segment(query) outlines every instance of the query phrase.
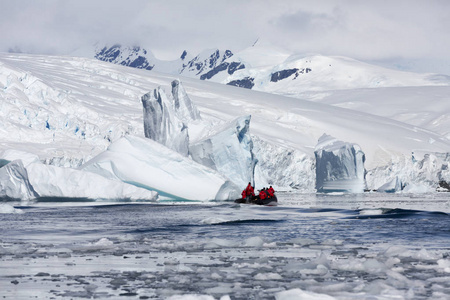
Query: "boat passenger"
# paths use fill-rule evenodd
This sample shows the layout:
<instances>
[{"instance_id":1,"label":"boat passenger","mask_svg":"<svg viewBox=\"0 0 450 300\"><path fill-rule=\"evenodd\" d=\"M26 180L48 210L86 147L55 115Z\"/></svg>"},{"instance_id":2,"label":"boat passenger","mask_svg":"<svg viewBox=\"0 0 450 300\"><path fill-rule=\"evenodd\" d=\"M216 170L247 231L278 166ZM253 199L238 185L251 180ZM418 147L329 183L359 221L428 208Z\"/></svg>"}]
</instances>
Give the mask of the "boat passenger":
<instances>
[{"instance_id":1,"label":"boat passenger","mask_svg":"<svg viewBox=\"0 0 450 300\"><path fill-rule=\"evenodd\" d=\"M259 196L259 199L263 200L267 198L267 195L264 187L259 193L258 198Z\"/></svg>"},{"instance_id":2,"label":"boat passenger","mask_svg":"<svg viewBox=\"0 0 450 300\"><path fill-rule=\"evenodd\" d=\"M254 188L252 186L250 182L249 182L246 188L246 195L248 196L252 196L256 195L254 193Z\"/></svg>"},{"instance_id":3,"label":"boat passenger","mask_svg":"<svg viewBox=\"0 0 450 300\"><path fill-rule=\"evenodd\" d=\"M270 198L274 197L274 192L275 192L272 186L271 186L267 189L268 195L269 193L269 198Z\"/></svg>"}]
</instances>

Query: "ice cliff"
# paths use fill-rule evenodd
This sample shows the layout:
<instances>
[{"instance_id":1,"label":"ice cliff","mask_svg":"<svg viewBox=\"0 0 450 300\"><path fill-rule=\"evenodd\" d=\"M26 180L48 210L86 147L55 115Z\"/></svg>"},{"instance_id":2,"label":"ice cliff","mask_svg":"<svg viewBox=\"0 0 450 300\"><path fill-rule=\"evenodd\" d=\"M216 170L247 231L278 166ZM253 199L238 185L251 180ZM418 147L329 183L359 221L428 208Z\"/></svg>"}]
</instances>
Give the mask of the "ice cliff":
<instances>
[{"instance_id":1,"label":"ice cliff","mask_svg":"<svg viewBox=\"0 0 450 300\"><path fill-rule=\"evenodd\" d=\"M249 131L251 116L242 116L226 124L214 134L200 141L195 143L190 146L190 152L193 160L212 169L216 170L228 178L239 187L245 187L249 181L254 185L254 171L257 161L252 151L253 147L253 143Z\"/></svg>"},{"instance_id":2,"label":"ice cliff","mask_svg":"<svg viewBox=\"0 0 450 300\"><path fill-rule=\"evenodd\" d=\"M346 142L340 141L331 136L325 134L320 137L317 145L315 149L316 167L316 188L318 192L363 192L366 186L365 177L365 170L364 165L365 157L364 153L358 145Z\"/></svg>"}]
</instances>

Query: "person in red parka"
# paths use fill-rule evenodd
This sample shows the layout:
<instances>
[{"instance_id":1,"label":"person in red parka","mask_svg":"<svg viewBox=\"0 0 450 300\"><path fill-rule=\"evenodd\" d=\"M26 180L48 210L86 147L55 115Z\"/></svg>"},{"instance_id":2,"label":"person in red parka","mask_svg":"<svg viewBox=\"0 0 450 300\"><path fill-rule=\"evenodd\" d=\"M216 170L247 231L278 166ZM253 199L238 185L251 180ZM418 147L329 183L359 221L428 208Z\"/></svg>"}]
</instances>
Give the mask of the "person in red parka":
<instances>
[{"instance_id":1,"label":"person in red parka","mask_svg":"<svg viewBox=\"0 0 450 300\"><path fill-rule=\"evenodd\" d=\"M252 196L256 195L254 193L254 188L252 186L250 182L249 182L246 188L246 195L248 196Z\"/></svg>"},{"instance_id":2,"label":"person in red parka","mask_svg":"<svg viewBox=\"0 0 450 300\"><path fill-rule=\"evenodd\" d=\"M270 198L274 197L274 190L272 186L271 186L267 189L268 195L269 193L269 198Z\"/></svg>"},{"instance_id":3,"label":"person in red parka","mask_svg":"<svg viewBox=\"0 0 450 300\"><path fill-rule=\"evenodd\" d=\"M258 197L262 200L266 199L267 197L266 191L264 187L259 193Z\"/></svg>"}]
</instances>

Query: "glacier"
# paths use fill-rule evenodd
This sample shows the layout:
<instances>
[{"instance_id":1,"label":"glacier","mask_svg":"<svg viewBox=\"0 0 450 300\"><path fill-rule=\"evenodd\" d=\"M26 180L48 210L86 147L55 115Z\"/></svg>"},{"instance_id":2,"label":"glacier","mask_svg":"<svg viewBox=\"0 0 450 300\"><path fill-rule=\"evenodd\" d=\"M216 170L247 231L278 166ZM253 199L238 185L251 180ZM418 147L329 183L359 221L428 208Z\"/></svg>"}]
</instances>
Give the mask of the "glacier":
<instances>
[{"instance_id":1,"label":"glacier","mask_svg":"<svg viewBox=\"0 0 450 300\"><path fill-rule=\"evenodd\" d=\"M365 175L366 171L364 167L365 157L364 153L360 147L356 144L341 141L331 136L325 134L320 137L317 145L315 149L316 165L316 188L317 192L343 192L362 193L366 188Z\"/></svg>"},{"instance_id":2,"label":"glacier","mask_svg":"<svg viewBox=\"0 0 450 300\"><path fill-rule=\"evenodd\" d=\"M279 190L297 189L309 193L315 192L316 169L315 150L318 140L324 133L358 145L364 150L367 189L376 190L398 178L402 183L399 193L417 190L435 191L441 181L449 182L449 141L447 116L450 111L445 95L450 94L450 86L430 86L422 81L405 79L401 84L407 87L392 87L365 89L353 88L365 86L354 81L346 90L326 90L329 77L323 77L325 91L311 91L298 98L259 92L186 77L174 80L173 75L125 67L86 58L40 56L21 54L0 54L0 96L2 107L0 111L0 150L24 151L36 155L42 164L75 170L103 152L116 142L125 137L145 138L142 95L159 90L162 104L162 86L170 86L165 98L167 110L172 110L177 124L184 124L189 130L189 145L194 145L212 137L238 117L251 115L251 134L253 158L258 161L254 167L254 181L257 189L271 184ZM401 98L401 108L394 103L403 95L411 98L411 115L403 114L406 99ZM362 74L366 71L363 66L341 59L340 64L349 64ZM186 140L181 139L183 157L191 161ZM220 188L218 184L216 189L203 199L214 199ZM424 103L433 104L421 113ZM221 182L231 181L222 174ZM318 69L313 69L307 75L311 75ZM279 63L287 59L280 56ZM159 155L166 155L164 148ZM393 111L392 119L387 111ZM373 113L367 112L376 106ZM239 178L231 173L230 177Z\"/></svg>"}]
</instances>

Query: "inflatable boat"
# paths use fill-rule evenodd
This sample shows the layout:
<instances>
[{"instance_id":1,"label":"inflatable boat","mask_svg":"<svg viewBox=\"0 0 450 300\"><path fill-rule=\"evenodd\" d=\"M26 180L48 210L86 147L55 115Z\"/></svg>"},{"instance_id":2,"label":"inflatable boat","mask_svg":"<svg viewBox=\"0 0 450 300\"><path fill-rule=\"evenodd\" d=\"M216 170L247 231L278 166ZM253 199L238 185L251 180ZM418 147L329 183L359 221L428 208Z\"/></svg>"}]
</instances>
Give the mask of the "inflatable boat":
<instances>
[{"instance_id":1,"label":"inflatable boat","mask_svg":"<svg viewBox=\"0 0 450 300\"><path fill-rule=\"evenodd\" d=\"M258 199L260 198L256 196L236 199L234 202L236 203L249 204L261 205L268 206L277 206L278 204L276 195L273 195L275 196L269 198L263 199Z\"/></svg>"}]
</instances>

